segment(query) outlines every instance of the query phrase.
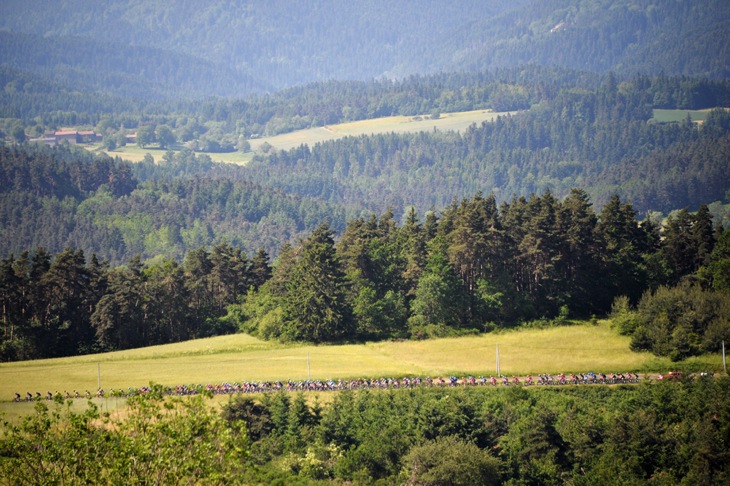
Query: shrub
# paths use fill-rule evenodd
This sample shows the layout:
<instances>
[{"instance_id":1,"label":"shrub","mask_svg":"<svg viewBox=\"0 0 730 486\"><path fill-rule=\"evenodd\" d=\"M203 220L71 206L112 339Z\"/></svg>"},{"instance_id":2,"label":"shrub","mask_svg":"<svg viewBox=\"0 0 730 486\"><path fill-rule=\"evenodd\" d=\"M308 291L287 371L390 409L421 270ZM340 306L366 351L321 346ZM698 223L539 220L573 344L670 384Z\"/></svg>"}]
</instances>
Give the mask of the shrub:
<instances>
[{"instance_id":1,"label":"shrub","mask_svg":"<svg viewBox=\"0 0 730 486\"><path fill-rule=\"evenodd\" d=\"M482 485L499 484L499 473L500 461L470 442L464 441L453 436L446 436L412 448L403 461L405 468L402 475L407 484L430 485Z\"/></svg>"}]
</instances>

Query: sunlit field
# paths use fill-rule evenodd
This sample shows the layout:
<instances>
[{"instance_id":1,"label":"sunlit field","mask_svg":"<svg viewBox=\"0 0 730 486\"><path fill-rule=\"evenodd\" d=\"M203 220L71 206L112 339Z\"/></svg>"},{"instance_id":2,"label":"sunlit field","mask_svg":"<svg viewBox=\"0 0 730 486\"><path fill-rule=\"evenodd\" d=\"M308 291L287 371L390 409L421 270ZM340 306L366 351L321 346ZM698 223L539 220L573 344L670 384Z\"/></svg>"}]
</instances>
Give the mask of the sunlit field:
<instances>
[{"instance_id":1,"label":"sunlit field","mask_svg":"<svg viewBox=\"0 0 730 486\"><path fill-rule=\"evenodd\" d=\"M0 401L10 401L16 391L23 395L27 392L95 391L99 383L106 389L144 386L152 382L165 385L217 383L239 381L264 381L393 376L491 375L496 373L496 353L499 346L501 374L507 375L591 371L662 371L673 367L670 362L647 353L630 352L628 338L617 334L605 322L595 327L589 324L537 330L525 330L464 337L416 341L385 342L349 345L292 345L263 341L244 334L224 336L132 350L85 356L0 364ZM719 367L719 357L704 358L707 367Z\"/></svg>"},{"instance_id":2,"label":"sunlit field","mask_svg":"<svg viewBox=\"0 0 730 486\"><path fill-rule=\"evenodd\" d=\"M210 384L239 381L259 381L396 377L410 376L435 377L496 375L497 347L501 374L505 376L565 372L627 372L657 373L677 368L677 364L650 354L630 352L628 338L613 331L606 320L597 325L585 324L537 330L507 331L474 336L417 341L382 342L351 345L292 345L260 340L245 334L230 335L166 345L95 355L0 364L0 412L11 421L31 412L33 403L12 403L15 391L24 396L28 392L78 392L83 396L88 389L93 395L99 384L106 390L144 386L152 382L172 386L180 384ZM721 356L707 356L688 360L681 365L686 368L722 370ZM103 411L112 411L124 405L124 399L110 398L105 400L93 399ZM86 399L74 401L74 407L84 408ZM217 404L226 401L228 397L217 397Z\"/></svg>"},{"instance_id":3,"label":"sunlit field","mask_svg":"<svg viewBox=\"0 0 730 486\"><path fill-rule=\"evenodd\" d=\"M160 149L155 146L151 146L143 148L133 144L118 148L113 151L107 151L97 144L92 151L105 152L112 157L116 157L133 162L141 162L147 154L151 155L156 162L159 162L167 151ZM205 153L215 162L238 164L246 164L253 156L253 152L244 153L236 151L227 153ZM180 149L173 149L174 153ZM199 154L205 152L196 152Z\"/></svg>"},{"instance_id":4,"label":"sunlit field","mask_svg":"<svg viewBox=\"0 0 730 486\"><path fill-rule=\"evenodd\" d=\"M288 150L304 144L311 147L317 143L345 137L386 133L413 133L436 130L443 131L464 131L471 125L494 120L499 116L504 116L515 112L494 112L490 110L475 110L474 111L447 113L441 114L438 119L432 119L429 115L419 116L393 116L345 123L296 131L274 136L257 138L249 140L252 152L206 153L214 162L220 162L245 165L265 143L279 150ZM153 145L144 148L131 144L107 152L100 143L85 148L98 152L105 152L114 157L118 156L131 162L141 162L148 153L157 163L167 151ZM180 147L173 147L172 151L178 151Z\"/></svg>"},{"instance_id":5,"label":"sunlit field","mask_svg":"<svg viewBox=\"0 0 730 486\"><path fill-rule=\"evenodd\" d=\"M258 150L265 142L277 149L286 150L305 144L311 146L316 143L344 137L388 133L416 133L424 131L463 131L473 124L480 124L486 121L493 121L499 116L511 114L507 112L494 112L490 110L477 110L464 112L444 113L434 120L429 116L395 116L357 121L297 131L280 135L250 140L252 150Z\"/></svg>"}]
</instances>

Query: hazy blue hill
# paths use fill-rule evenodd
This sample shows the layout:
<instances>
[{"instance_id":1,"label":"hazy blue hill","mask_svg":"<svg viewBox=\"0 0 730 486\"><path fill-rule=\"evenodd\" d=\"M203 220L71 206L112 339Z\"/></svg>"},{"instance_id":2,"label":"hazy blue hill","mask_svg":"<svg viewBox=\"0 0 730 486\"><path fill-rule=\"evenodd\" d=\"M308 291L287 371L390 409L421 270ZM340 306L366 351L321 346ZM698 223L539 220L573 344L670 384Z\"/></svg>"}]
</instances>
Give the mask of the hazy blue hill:
<instances>
[{"instance_id":1,"label":"hazy blue hill","mask_svg":"<svg viewBox=\"0 0 730 486\"><path fill-rule=\"evenodd\" d=\"M213 94L228 96L265 91L268 87L262 83L233 69L182 53L150 47L117 45L85 37L43 37L38 35L5 31L0 33L0 57L5 65L40 75L77 90L109 92L119 96L141 99L192 97L204 97Z\"/></svg>"},{"instance_id":2,"label":"hazy blue hill","mask_svg":"<svg viewBox=\"0 0 730 486\"><path fill-rule=\"evenodd\" d=\"M204 92L211 95L243 94L262 89L275 89L329 79L356 80L438 72L482 70L528 63L602 72L695 75L724 79L730 69L730 3L725 1L591 0L572 2L553 0L486 1L474 0L455 2L445 0L346 2L331 0L296 2L279 0L263 2L130 0L107 2L86 2L78 0L5 1L0 4L0 29L33 35L30 47L12 37L3 37L3 51L2 62L15 67L52 68L72 80L106 67L106 77L96 73L97 85L120 94L120 83L130 90L168 93L175 85L181 94ZM39 59L38 50L53 52L53 56ZM78 46L79 36L87 45Z\"/></svg>"},{"instance_id":3,"label":"hazy blue hill","mask_svg":"<svg viewBox=\"0 0 730 486\"><path fill-rule=\"evenodd\" d=\"M547 0L505 10L498 16L490 18L475 17L469 25L456 31L452 43L465 46L453 68L471 69L529 63L605 72L610 70L627 75L639 73L702 76L725 79L730 73L730 3L722 1L693 2L688 0L668 2L651 0L637 1L591 0L572 2Z\"/></svg>"}]
</instances>

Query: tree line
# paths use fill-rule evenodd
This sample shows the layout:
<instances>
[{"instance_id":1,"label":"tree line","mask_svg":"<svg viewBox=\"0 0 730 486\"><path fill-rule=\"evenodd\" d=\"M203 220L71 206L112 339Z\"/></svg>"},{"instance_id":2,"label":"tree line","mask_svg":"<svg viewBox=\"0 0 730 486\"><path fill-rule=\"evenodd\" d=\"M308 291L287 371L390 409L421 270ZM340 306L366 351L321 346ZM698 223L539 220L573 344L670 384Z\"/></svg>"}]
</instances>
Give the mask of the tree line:
<instances>
[{"instance_id":1,"label":"tree line","mask_svg":"<svg viewBox=\"0 0 730 486\"><path fill-rule=\"evenodd\" d=\"M624 84L610 77L596 90L561 90L551 101L514 116L505 116L458 133L385 134L345 138L315 145L255 155L246 168L253 180L289 192L331 201L356 201L374 213L381 213L391 206L397 214L404 214L410 204L422 212L448 205L453 198L467 197L478 192L494 192L500 203L513 195L526 196L548 190L563 198L575 186L584 188L598 205L604 205L614 192L632 201L639 212L658 211L666 213L681 207L697 208L702 203L725 200L730 171L726 155L730 114L722 110L715 110L700 127L690 122L661 124L652 121L652 99L644 84L647 80Z\"/></svg>"},{"instance_id":2,"label":"tree line","mask_svg":"<svg viewBox=\"0 0 730 486\"><path fill-rule=\"evenodd\" d=\"M482 109L501 111L526 110L535 105L553 101L563 91L596 90L607 77L617 77L612 73L602 75L567 68L526 65L488 70L408 76L398 80L342 81L321 81L276 92L242 97L209 97L193 100L177 98L149 100L143 97L117 96L91 90L80 95L77 85L7 67L0 68L0 84L6 87L0 94L0 118L20 127L31 137L39 137L46 131L71 126L93 128L108 140L122 137L125 133L149 126L167 126L177 142L215 142L229 150L235 150L240 139L274 135L295 130L351 121L398 115L412 116ZM690 110L730 106L730 86L727 80L701 77L635 74L618 77L624 86L644 94L643 102L654 108ZM14 132L8 127L2 131L5 139L14 139Z\"/></svg>"},{"instance_id":3,"label":"tree line","mask_svg":"<svg viewBox=\"0 0 730 486\"><path fill-rule=\"evenodd\" d=\"M240 249L225 242L209 248L201 247L188 252L182 264L168 258L160 257L149 263L143 263L138 256L123 266L112 267L92 254L89 258L80 250L67 249L55 255L50 255L42 248L3 259L0 263L0 304L2 327L0 351L3 360L32 359L44 357L65 356L161 344L236 331L218 318L226 314L226 306L236 301L237 296L258 287L270 277L269 255L262 249L250 258Z\"/></svg>"},{"instance_id":4,"label":"tree line","mask_svg":"<svg viewBox=\"0 0 730 486\"><path fill-rule=\"evenodd\" d=\"M401 226L391 212L350 220L339 239L326 222L295 244L284 243L272 268L267 251L261 248L251 260L243 249L226 242L188 250L181 262L161 255L145 263L138 256L119 267L71 247L53 256L42 248L3 259L0 269L4 359L38 358L138 347L238 331L246 332L268 339L316 342L334 342L439 336L479 332L520 325L544 326L609 313L622 295L626 300L621 310L632 313L634 304L641 308L651 292L679 284L699 286L688 304L714 301L709 311L678 319L683 324L661 339L661 330L650 331L661 319L655 316L642 323L618 327L634 335L635 347L669 355L677 348L676 359L717 349L721 338L728 337L726 268L730 259L727 231L714 225L705 205L694 215L685 211L669 217L662 231L651 218L640 222L633 207L616 196L597 214L584 190L575 189L561 201L550 192L499 204L493 195L455 201L439 213L429 212L422 221L414 208ZM659 336L662 348L652 346L646 336Z\"/></svg>"},{"instance_id":5,"label":"tree line","mask_svg":"<svg viewBox=\"0 0 730 486\"><path fill-rule=\"evenodd\" d=\"M639 222L634 208L615 196L596 214L586 193L576 188L562 201L550 193L517 198L498 206L494 196L478 196L453 203L438 214L429 211L423 223L413 208L400 226L391 213L351 220L338 240L325 223L296 246L283 246L271 279L229 309L229 317L241 330L266 338L327 342L353 339L416 338L485 331L518 325L547 325L567 322L568 315L587 318L608 313L618 297L624 296L627 307L635 305L654 290L694 281L702 298L727 303L727 280L723 275L730 257L726 245L728 231L714 226L706 205L693 215L685 211L669 217L663 229L650 218ZM720 337L728 336L727 310L715 310L711 340L687 355L719 349ZM695 340L702 340L709 322L696 316L700 323L687 319Z\"/></svg>"}]
</instances>

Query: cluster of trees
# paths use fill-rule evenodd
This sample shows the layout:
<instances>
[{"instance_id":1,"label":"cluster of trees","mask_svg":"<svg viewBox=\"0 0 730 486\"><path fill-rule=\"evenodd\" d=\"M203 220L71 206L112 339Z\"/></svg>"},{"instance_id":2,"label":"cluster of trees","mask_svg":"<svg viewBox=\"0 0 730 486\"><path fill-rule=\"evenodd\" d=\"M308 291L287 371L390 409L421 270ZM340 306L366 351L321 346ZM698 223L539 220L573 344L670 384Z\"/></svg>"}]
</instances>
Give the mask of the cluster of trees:
<instances>
[{"instance_id":1,"label":"cluster of trees","mask_svg":"<svg viewBox=\"0 0 730 486\"><path fill-rule=\"evenodd\" d=\"M54 482L146 483L153 479L159 483L272 484L390 483L431 485L516 484L691 484L701 486L727 483L730 477L728 452L722 446L730 441L730 381L726 378L702 378L640 386L569 388L549 390L466 388L339 392L326 404L284 392L253 397L234 396L218 415L202 397L160 400L160 386L153 386L150 394L130 399L124 418L103 417L94 406L83 412L74 412L70 405L37 403L36 412L18 425L8 424L0 443L0 474L15 485Z\"/></svg>"},{"instance_id":2,"label":"cluster of trees","mask_svg":"<svg viewBox=\"0 0 730 486\"><path fill-rule=\"evenodd\" d=\"M635 307L626 297L616 299L612 307L611 316L619 331L632 337L631 348L638 351L646 350L676 360L718 350L718 343L730 342L730 286L730 231L722 232L711 250L704 244L702 234L710 235L712 230L703 207L697 214L692 215L683 210L670 217L665 228L662 249L663 257L662 268L673 268L676 276L670 280L678 285L663 285L645 292ZM677 275L693 275L694 278L677 280Z\"/></svg>"},{"instance_id":3,"label":"cluster of trees","mask_svg":"<svg viewBox=\"0 0 730 486\"><path fill-rule=\"evenodd\" d=\"M638 351L649 351L661 356L667 356L676 361L707 352L717 351L720 343L724 341L730 343L730 329L727 324L730 320L730 292L721 292L703 289L699 286L684 283L675 287L662 286L655 291L645 293L634 311L621 300L617 301L612 314L619 325L620 331L631 336L631 349ZM730 261L726 257L725 264Z\"/></svg>"},{"instance_id":4,"label":"cluster of trees","mask_svg":"<svg viewBox=\"0 0 730 486\"><path fill-rule=\"evenodd\" d=\"M66 249L53 258L43 249L4 258L0 271L4 359L18 359L137 347L241 330L265 338L317 342L438 336L527 324L538 325L565 321L569 314L581 317L608 313L616 297L625 296L625 311L641 300L639 311L650 318L636 324L619 327L634 335L637 349L651 349L661 355L675 352L677 360L702 351L714 351L729 331L725 306L727 302L728 231L715 227L705 205L695 215L682 211L669 218L663 232L651 218L640 223L632 206L615 196L596 214L586 193L575 188L562 202L549 192L497 205L495 197L480 195L451 204L440 213L428 212L423 223L413 207L401 226L390 212L351 220L337 241L328 223L321 224L295 246L285 242L272 271L263 248L250 261L243 249L227 243L188 250L182 262L161 255L144 265L138 256L118 268L93 256L87 261L82 250ZM706 316L694 309L695 321L671 315L685 326L653 347L646 336L662 334L651 327L663 325L655 313L644 312L646 292L689 279L695 279L712 297L687 296L715 312Z\"/></svg>"},{"instance_id":5,"label":"cluster of trees","mask_svg":"<svg viewBox=\"0 0 730 486\"><path fill-rule=\"evenodd\" d=\"M727 453L722 446L730 437L728 406L730 383L726 377L717 380L709 379L614 389L533 390L517 389L425 389L382 392L339 392L331 403L309 405L301 395L291 398L287 394L266 395L257 403L247 397L234 399L224 408L224 418L245 421L251 434L251 462L263 468L277 464L294 476L313 479L364 482L382 480L408 484L643 484L658 480L671 484L718 484L729 479Z\"/></svg>"},{"instance_id":6,"label":"cluster of trees","mask_svg":"<svg viewBox=\"0 0 730 486\"><path fill-rule=\"evenodd\" d=\"M0 147L0 256L19 255L24 250L41 247L54 254L70 246L82 249L88 254L94 253L114 264L125 263L138 254L147 259L160 255L181 260L187 252L201 246L227 241L252 253L262 247L272 254L277 251L282 242L292 240L325 219L331 220L335 229L344 229L345 213L341 208L313 199L289 196L278 190L267 189L246 179L245 169L234 165L214 164L207 155L197 155L191 151L167 152L157 164L149 157L141 163L133 164L65 146L51 147Z\"/></svg>"},{"instance_id":7,"label":"cluster of trees","mask_svg":"<svg viewBox=\"0 0 730 486\"><path fill-rule=\"evenodd\" d=\"M148 346L231 332L218 318L226 314L226 306L235 302L238 295L257 288L270 277L269 256L263 249L251 259L239 248L223 243L208 249L202 247L188 252L183 263L162 257L144 265L139 258L132 259L127 265L113 268L93 255L87 260L82 250L68 249L52 257L40 247L32 255L25 251L17 257L4 258L0 264L0 320L2 324L2 336L0 340L0 360L12 360L71 355Z\"/></svg>"},{"instance_id":8,"label":"cluster of trees","mask_svg":"<svg viewBox=\"0 0 730 486\"><path fill-rule=\"evenodd\" d=\"M632 206L615 196L596 214L585 191L574 189L562 202L549 192L527 198L515 198L499 207L494 196L479 196L447 206L440 215L428 213L423 224L412 208L405 222L399 226L391 213L351 220L336 244L333 233L325 223L295 247L283 246L271 279L255 291L251 291L239 305L229 307L229 316L242 330L267 338L313 341L337 341L345 338L372 339L442 335L457 332L475 332L542 319L565 319L569 312L581 317L607 313L616 297L625 295L628 303L637 303L644 292L702 274L704 287L726 293L724 272L730 259L724 244L715 248L718 235L725 242L728 232L712 226L712 218L704 205L695 216L684 211L670 218L663 232L651 218L640 223ZM727 320L719 319L714 334L729 332ZM718 341L707 344L706 350L718 349ZM689 218L687 226L675 222Z\"/></svg>"},{"instance_id":9,"label":"cluster of trees","mask_svg":"<svg viewBox=\"0 0 730 486\"><path fill-rule=\"evenodd\" d=\"M201 397L163 402L159 397L159 390L155 390L155 395L128 399L123 419L110 417L108 413L102 414L91 401L85 411L75 412L71 401L64 403L60 400L48 406L42 402L36 403L35 413L25 418L21 424L3 422L4 433L0 443L0 473L6 482L21 485L44 484L187 484L195 483L214 484L241 484L246 465L249 444L243 427L239 430L226 421Z\"/></svg>"}]
</instances>

